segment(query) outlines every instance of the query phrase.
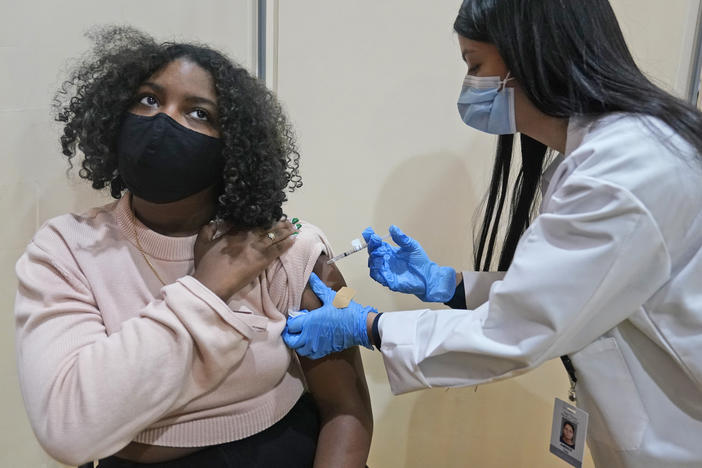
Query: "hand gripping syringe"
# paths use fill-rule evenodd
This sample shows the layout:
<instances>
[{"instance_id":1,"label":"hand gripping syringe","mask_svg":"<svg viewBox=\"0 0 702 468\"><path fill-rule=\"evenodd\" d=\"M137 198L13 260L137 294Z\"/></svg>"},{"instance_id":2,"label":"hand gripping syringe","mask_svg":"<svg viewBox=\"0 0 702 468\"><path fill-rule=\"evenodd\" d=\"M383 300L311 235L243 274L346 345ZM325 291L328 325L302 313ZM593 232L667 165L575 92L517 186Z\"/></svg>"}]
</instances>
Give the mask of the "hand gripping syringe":
<instances>
[{"instance_id":1,"label":"hand gripping syringe","mask_svg":"<svg viewBox=\"0 0 702 468\"><path fill-rule=\"evenodd\" d=\"M351 241L352 248L340 254L335 256L327 261L327 264L331 264L343 258L367 248L367 243L365 243L363 239L358 238ZM389 238L391 234L387 234L380 239L384 240Z\"/></svg>"}]
</instances>

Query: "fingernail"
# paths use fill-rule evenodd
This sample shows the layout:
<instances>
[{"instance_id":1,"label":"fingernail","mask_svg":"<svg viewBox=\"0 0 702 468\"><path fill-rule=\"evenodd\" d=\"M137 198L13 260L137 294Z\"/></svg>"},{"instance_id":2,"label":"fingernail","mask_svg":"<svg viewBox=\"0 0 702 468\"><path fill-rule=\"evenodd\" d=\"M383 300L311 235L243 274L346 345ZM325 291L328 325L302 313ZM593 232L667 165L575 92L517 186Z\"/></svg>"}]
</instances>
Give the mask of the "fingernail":
<instances>
[{"instance_id":1,"label":"fingernail","mask_svg":"<svg viewBox=\"0 0 702 468\"><path fill-rule=\"evenodd\" d=\"M296 228L299 229L302 227L302 224L298 224L300 223L296 224Z\"/></svg>"},{"instance_id":2,"label":"fingernail","mask_svg":"<svg viewBox=\"0 0 702 468\"><path fill-rule=\"evenodd\" d=\"M292 224L295 224L299 222L299 219L297 218L293 218L291 221Z\"/></svg>"},{"instance_id":3,"label":"fingernail","mask_svg":"<svg viewBox=\"0 0 702 468\"><path fill-rule=\"evenodd\" d=\"M292 233L291 236L297 236L299 233L299 231L296 231Z\"/></svg>"}]
</instances>

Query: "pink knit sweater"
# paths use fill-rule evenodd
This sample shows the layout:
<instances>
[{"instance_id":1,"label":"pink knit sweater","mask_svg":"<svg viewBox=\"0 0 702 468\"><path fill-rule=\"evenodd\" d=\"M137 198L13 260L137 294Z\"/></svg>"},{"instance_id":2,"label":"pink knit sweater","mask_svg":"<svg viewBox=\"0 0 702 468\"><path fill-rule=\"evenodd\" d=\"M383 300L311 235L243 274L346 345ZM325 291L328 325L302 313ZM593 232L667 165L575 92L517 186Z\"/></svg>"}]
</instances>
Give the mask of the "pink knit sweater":
<instances>
[{"instance_id":1,"label":"pink knit sweater","mask_svg":"<svg viewBox=\"0 0 702 468\"><path fill-rule=\"evenodd\" d=\"M36 234L16 266L19 284L15 307L18 368L22 392L33 431L47 452L64 463L75 464L113 454L131 441L174 447L206 446L244 438L273 425L290 410L304 390L299 362L280 337L288 310L300 308L301 295L320 252L332 253L322 231L305 223L293 247L227 304L192 277L194 237L165 237L131 220L129 197L79 215L65 215L49 220ZM143 249L167 285L163 287L135 246L135 228Z\"/></svg>"}]
</instances>

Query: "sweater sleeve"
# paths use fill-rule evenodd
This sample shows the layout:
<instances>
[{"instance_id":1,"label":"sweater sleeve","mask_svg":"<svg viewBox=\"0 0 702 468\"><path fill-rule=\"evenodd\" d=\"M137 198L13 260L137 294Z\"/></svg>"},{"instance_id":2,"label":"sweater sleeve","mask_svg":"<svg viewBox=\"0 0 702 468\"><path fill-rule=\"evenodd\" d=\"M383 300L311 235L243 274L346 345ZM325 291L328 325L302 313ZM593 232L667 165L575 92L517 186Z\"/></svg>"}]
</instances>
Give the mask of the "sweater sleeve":
<instances>
[{"instance_id":1,"label":"sweater sleeve","mask_svg":"<svg viewBox=\"0 0 702 468\"><path fill-rule=\"evenodd\" d=\"M302 226L292 248L280 256L280 268L272 269L267 273L269 284L269 294L276 304L279 310L286 311L290 309L299 309L302 295L310 276L319 257L323 253L330 257L334 255L330 244L322 230L314 225L306 221L300 221Z\"/></svg>"},{"instance_id":2,"label":"sweater sleeve","mask_svg":"<svg viewBox=\"0 0 702 468\"><path fill-rule=\"evenodd\" d=\"M52 255L33 242L15 266L19 282L15 306L17 358L20 384L31 425L41 445L48 453L61 462L76 465L114 453L126 445L141 431L165 415L214 388L241 359L246 351L251 330L245 323L241 322L222 300L189 275L162 288L158 297L144 307L135 318L125 321L119 331L108 335L88 281L65 255ZM56 258L66 261L62 266Z\"/></svg>"}]
</instances>

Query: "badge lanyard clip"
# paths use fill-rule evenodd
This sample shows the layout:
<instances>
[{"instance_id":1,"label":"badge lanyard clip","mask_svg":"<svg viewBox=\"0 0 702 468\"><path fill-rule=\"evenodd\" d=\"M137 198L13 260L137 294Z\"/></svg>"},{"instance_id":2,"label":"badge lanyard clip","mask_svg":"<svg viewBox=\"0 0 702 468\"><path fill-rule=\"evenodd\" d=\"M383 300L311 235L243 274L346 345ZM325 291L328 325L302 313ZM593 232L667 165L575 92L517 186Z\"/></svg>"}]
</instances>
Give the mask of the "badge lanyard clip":
<instances>
[{"instance_id":1,"label":"badge lanyard clip","mask_svg":"<svg viewBox=\"0 0 702 468\"><path fill-rule=\"evenodd\" d=\"M577 379L574 367L570 359L567 355L564 355L560 358L568 374L570 382L569 396L568 397L571 402L576 403L577 399L576 398L575 386L576 388Z\"/></svg>"}]
</instances>

